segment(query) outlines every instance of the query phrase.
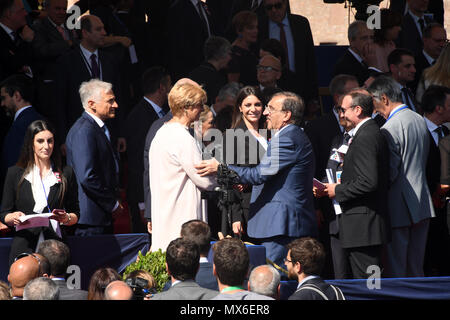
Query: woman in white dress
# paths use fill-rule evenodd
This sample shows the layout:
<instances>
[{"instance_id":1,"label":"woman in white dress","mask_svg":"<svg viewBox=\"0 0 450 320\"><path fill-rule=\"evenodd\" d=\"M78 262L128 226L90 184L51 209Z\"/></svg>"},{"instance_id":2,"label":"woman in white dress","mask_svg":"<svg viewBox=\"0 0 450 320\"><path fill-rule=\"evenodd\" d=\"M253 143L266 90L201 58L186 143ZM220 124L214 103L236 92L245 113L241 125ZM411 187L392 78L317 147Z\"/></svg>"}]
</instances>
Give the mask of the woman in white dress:
<instances>
[{"instance_id":1,"label":"woman in white dress","mask_svg":"<svg viewBox=\"0 0 450 320\"><path fill-rule=\"evenodd\" d=\"M181 83L174 86L169 93L168 100L173 117L170 121L164 124L157 132L151 144L149 154L149 168L151 197L152 239L151 251L159 250L165 251L170 242L180 236L181 226L185 222L195 218L205 221L206 212L203 212L201 204L201 190L212 190L216 185L215 178L199 176L194 166L202 161L202 155L199 145L189 131L191 124L199 119L201 113L204 109L204 105L207 99L206 92L199 86L192 83Z\"/></svg>"}]
</instances>

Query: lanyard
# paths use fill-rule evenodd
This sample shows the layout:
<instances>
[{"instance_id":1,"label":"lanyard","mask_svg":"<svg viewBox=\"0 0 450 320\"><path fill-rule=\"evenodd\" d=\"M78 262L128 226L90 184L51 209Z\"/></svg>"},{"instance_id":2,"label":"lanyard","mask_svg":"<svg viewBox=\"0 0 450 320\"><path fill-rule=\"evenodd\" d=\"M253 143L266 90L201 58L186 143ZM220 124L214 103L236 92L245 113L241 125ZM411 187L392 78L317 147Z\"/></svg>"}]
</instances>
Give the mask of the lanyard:
<instances>
[{"instance_id":1,"label":"lanyard","mask_svg":"<svg viewBox=\"0 0 450 320\"><path fill-rule=\"evenodd\" d=\"M386 121L387 122L393 115L402 110L408 108L407 106L404 106L398 109L394 112L390 114L390 115Z\"/></svg>"},{"instance_id":2,"label":"lanyard","mask_svg":"<svg viewBox=\"0 0 450 320\"><path fill-rule=\"evenodd\" d=\"M243 290L243 288L239 286L232 286L225 288L220 292L222 293L235 290Z\"/></svg>"},{"instance_id":3,"label":"lanyard","mask_svg":"<svg viewBox=\"0 0 450 320\"><path fill-rule=\"evenodd\" d=\"M89 62L86 58L82 50L80 48L80 53L86 65L91 76L92 78L93 74L93 71L91 66ZM100 80L104 80L102 78L102 71L101 62L98 55L97 57L98 61L98 65L100 73Z\"/></svg>"}]
</instances>

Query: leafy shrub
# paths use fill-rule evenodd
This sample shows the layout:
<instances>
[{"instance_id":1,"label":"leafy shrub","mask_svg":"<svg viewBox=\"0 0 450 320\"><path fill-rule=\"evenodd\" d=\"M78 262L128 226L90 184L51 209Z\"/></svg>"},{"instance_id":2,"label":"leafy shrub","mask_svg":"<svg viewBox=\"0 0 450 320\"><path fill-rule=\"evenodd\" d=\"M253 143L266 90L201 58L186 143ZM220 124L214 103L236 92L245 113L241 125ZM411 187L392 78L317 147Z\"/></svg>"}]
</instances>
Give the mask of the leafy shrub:
<instances>
[{"instance_id":1,"label":"leafy shrub","mask_svg":"<svg viewBox=\"0 0 450 320\"><path fill-rule=\"evenodd\" d=\"M166 270L165 263L165 253L160 248L158 251L152 252L148 251L146 255L143 255L140 250L136 261L126 267L125 271L123 273L123 280L132 272L136 270L144 270L150 273L154 277L156 284L156 290L160 293L169 279L169 276Z\"/></svg>"}]
</instances>

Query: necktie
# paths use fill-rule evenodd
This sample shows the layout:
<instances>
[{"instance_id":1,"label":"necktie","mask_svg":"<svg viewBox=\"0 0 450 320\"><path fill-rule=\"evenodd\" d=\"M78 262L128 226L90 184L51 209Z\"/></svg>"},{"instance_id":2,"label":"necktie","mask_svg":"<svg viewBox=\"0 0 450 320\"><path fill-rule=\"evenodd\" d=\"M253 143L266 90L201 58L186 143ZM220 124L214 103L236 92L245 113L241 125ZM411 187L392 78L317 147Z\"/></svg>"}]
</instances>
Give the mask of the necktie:
<instances>
[{"instance_id":1,"label":"necktie","mask_svg":"<svg viewBox=\"0 0 450 320\"><path fill-rule=\"evenodd\" d=\"M10 34L14 43L16 43L17 37L17 35L15 31L12 31Z\"/></svg>"},{"instance_id":2,"label":"necktie","mask_svg":"<svg viewBox=\"0 0 450 320\"><path fill-rule=\"evenodd\" d=\"M197 5L199 15L201 20L208 32L208 35L210 35L209 32L209 28L208 23L204 15L204 14L201 1L202 0L198 0Z\"/></svg>"},{"instance_id":3,"label":"necktie","mask_svg":"<svg viewBox=\"0 0 450 320\"><path fill-rule=\"evenodd\" d=\"M284 49L285 53L285 58L287 68L289 68L289 61L288 48L287 43L286 36L283 23L278 23L278 25L280 29L280 41Z\"/></svg>"},{"instance_id":4,"label":"necktie","mask_svg":"<svg viewBox=\"0 0 450 320\"><path fill-rule=\"evenodd\" d=\"M68 39L68 38L64 30L61 26L56 26L56 27L58 31L61 35L63 38L63 39L67 41Z\"/></svg>"},{"instance_id":5,"label":"necktie","mask_svg":"<svg viewBox=\"0 0 450 320\"><path fill-rule=\"evenodd\" d=\"M405 87L404 87L400 90L403 92L404 98L404 102L408 107L414 111L416 111L415 108L413 101L412 94L412 93L409 88Z\"/></svg>"},{"instance_id":6,"label":"necktie","mask_svg":"<svg viewBox=\"0 0 450 320\"><path fill-rule=\"evenodd\" d=\"M425 22L423 18L421 18L418 20L421 30L422 34L423 33L425 26Z\"/></svg>"},{"instance_id":7,"label":"necktie","mask_svg":"<svg viewBox=\"0 0 450 320\"><path fill-rule=\"evenodd\" d=\"M443 130L442 126L438 126L435 130L434 128L434 133L435 131L438 135L438 144L439 142L443 136Z\"/></svg>"},{"instance_id":8,"label":"necktie","mask_svg":"<svg viewBox=\"0 0 450 320\"><path fill-rule=\"evenodd\" d=\"M344 139L343 143L346 145L349 145L349 142L351 138L350 133L349 135L346 131L346 133L344 133Z\"/></svg>"},{"instance_id":9,"label":"necktie","mask_svg":"<svg viewBox=\"0 0 450 320\"><path fill-rule=\"evenodd\" d=\"M158 113L160 119L161 118L165 116L165 112L161 109Z\"/></svg>"},{"instance_id":10,"label":"necktie","mask_svg":"<svg viewBox=\"0 0 450 320\"><path fill-rule=\"evenodd\" d=\"M100 70L97 61L97 56L95 54L91 54L90 58L91 60L91 68L92 74L91 74L93 78L100 78Z\"/></svg>"},{"instance_id":11,"label":"necktie","mask_svg":"<svg viewBox=\"0 0 450 320\"><path fill-rule=\"evenodd\" d=\"M105 124L102 128L102 129L109 141L111 141L110 138L111 140L110 136L110 133L106 125Z\"/></svg>"}]
</instances>

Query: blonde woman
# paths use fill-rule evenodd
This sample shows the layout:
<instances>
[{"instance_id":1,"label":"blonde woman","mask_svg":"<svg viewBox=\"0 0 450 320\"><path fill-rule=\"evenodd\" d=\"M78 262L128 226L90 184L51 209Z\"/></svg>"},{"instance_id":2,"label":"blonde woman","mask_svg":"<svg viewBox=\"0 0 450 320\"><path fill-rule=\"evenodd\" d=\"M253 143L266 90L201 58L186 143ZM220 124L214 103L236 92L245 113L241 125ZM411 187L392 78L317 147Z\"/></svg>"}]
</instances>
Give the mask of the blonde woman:
<instances>
[{"instance_id":1,"label":"blonde woman","mask_svg":"<svg viewBox=\"0 0 450 320\"><path fill-rule=\"evenodd\" d=\"M201 205L201 190L212 190L216 185L215 179L210 177L200 177L196 172L194 165L201 162L202 156L199 145L189 130L194 121L198 121L203 110L206 99L206 92L198 85L191 83L178 83L171 90L168 97L168 101L173 117L170 121L164 124L157 132L151 144L149 154L149 168L151 197L152 241L151 251L161 248L164 252L170 242L178 237L183 223L192 219L200 219L206 222L206 214Z\"/></svg>"},{"instance_id":2,"label":"blonde woman","mask_svg":"<svg viewBox=\"0 0 450 320\"><path fill-rule=\"evenodd\" d=\"M438 85L448 87L450 87L450 46L448 42L443 49L440 55L435 64L424 70L416 91L416 98L418 101L422 101L422 97L426 89L431 85Z\"/></svg>"}]
</instances>

